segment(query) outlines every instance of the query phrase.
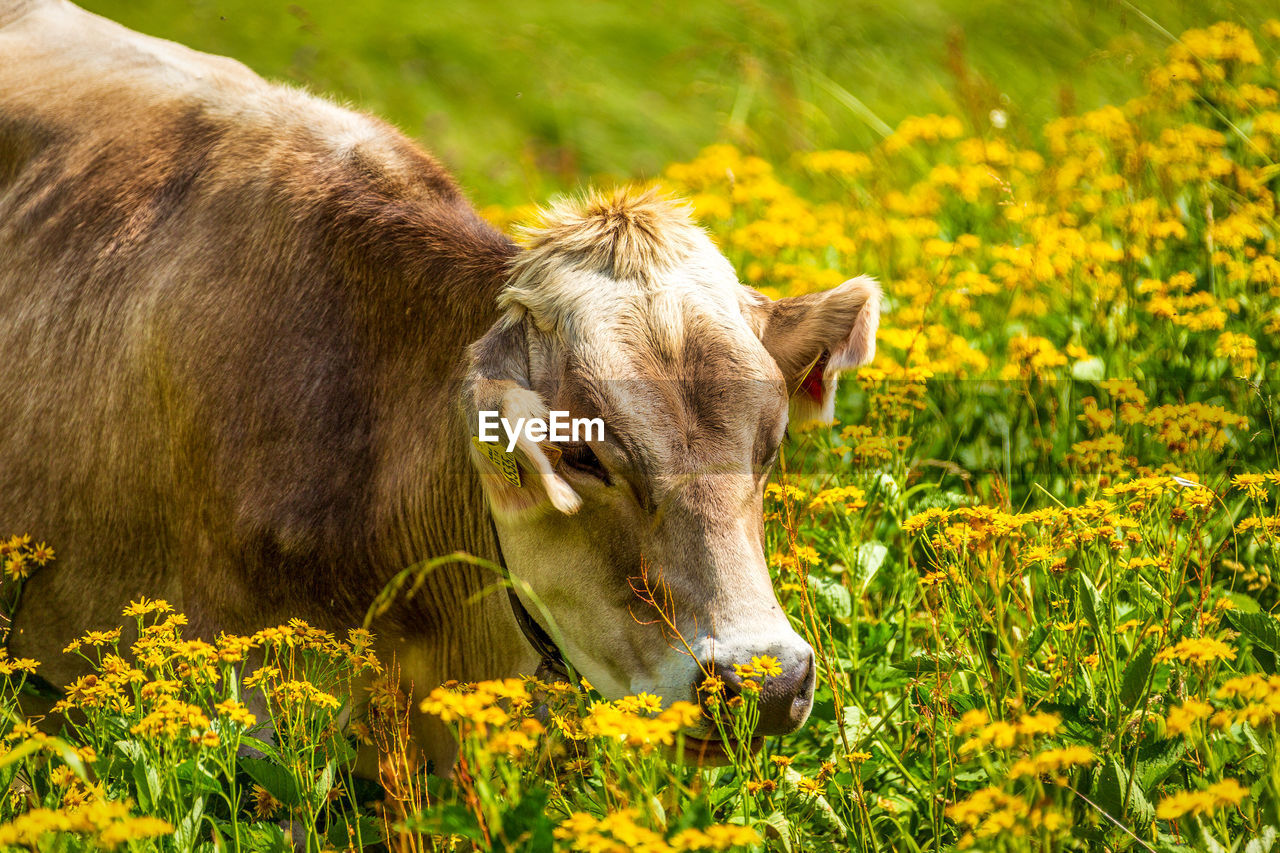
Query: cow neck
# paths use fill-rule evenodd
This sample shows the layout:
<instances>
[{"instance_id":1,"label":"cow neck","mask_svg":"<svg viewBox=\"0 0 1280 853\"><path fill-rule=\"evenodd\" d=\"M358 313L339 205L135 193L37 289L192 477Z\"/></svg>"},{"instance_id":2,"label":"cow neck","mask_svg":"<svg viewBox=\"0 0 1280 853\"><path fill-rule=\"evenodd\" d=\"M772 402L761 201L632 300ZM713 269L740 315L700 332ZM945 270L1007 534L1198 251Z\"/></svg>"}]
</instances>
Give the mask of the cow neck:
<instances>
[{"instance_id":1,"label":"cow neck","mask_svg":"<svg viewBox=\"0 0 1280 853\"><path fill-rule=\"evenodd\" d=\"M497 553L497 561L506 584L510 605L518 625L529 643L540 656L540 662L535 676L548 684L555 678L574 685L578 683L577 674L572 674L562 652L547 632L534 618L520 600L515 590L502 548L496 524L490 512L488 518Z\"/></svg>"}]
</instances>

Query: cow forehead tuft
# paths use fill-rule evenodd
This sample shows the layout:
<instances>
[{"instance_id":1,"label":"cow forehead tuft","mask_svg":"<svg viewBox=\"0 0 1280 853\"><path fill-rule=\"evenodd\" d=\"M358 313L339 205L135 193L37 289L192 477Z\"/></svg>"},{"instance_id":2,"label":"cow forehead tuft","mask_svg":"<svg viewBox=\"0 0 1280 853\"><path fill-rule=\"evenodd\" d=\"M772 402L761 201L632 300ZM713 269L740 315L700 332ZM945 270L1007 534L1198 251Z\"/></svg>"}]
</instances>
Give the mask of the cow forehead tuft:
<instances>
[{"instance_id":1,"label":"cow forehead tuft","mask_svg":"<svg viewBox=\"0 0 1280 853\"><path fill-rule=\"evenodd\" d=\"M740 306L743 289L729 263L695 221L688 204L657 191L626 188L559 201L543 210L537 223L523 230L524 248L513 262L511 276L498 301L510 321L529 314L540 328L557 332L572 345L583 345L604 335L627 349L655 343L661 354L679 352L686 333L709 321L736 339L748 333Z\"/></svg>"},{"instance_id":2,"label":"cow forehead tuft","mask_svg":"<svg viewBox=\"0 0 1280 853\"><path fill-rule=\"evenodd\" d=\"M594 191L582 197L563 199L543 209L535 223L521 231L526 250L517 268L539 266L555 257L614 279L650 282L695 258L708 249L709 237L695 224L688 204L653 189L640 190L625 187L606 192Z\"/></svg>"}]
</instances>

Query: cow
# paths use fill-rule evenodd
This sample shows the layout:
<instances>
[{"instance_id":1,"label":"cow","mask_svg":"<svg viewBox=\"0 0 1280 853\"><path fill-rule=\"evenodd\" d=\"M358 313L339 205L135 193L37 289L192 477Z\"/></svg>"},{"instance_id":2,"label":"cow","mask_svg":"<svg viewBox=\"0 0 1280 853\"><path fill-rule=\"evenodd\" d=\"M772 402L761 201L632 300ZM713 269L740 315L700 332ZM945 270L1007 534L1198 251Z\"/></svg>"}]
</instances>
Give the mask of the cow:
<instances>
[{"instance_id":1,"label":"cow","mask_svg":"<svg viewBox=\"0 0 1280 853\"><path fill-rule=\"evenodd\" d=\"M554 203L518 243L483 221L442 165L387 123L291 87L266 82L241 64L133 32L62 0L0 0L0 524L55 542L59 560L28 579L14 622L9 651L44 661L44 677L63 685L78 674L62 647L81 631L117 625L122 606L138 596L164 597L187 614L194 635L245 632L295 616L332 631L359 624L386 582L405 567L459 550L508 567L518 595L488 595L496 577L483 563L456 562L425 575L416 595L398 601L373 624L381 656L398 660L405 686L418 696L446 679L477 680L534 672L545 655L526 638L529 621L606 698L647 691L668 701L697 699L699 682L718 672L734 687L734 665L769 654L782 673L765 681L757 736L788 734L804 723L813 699L815 656L777 603L763 553L762 493L791 417L832 417L837 374L872 358L881 296L874 281L859 276L829 291L772 300L744 284L682 202L650 190L601 191ZM560 445L522 435L508 456L476 443L482 416L545 418L553 410L603 422L602 434ZM416 720L418 742L439 767L451 764L455 748L438 720ZM637 578L659 582L671 625L637 607ZM715 740L704 725L689 737Z\"/></svg>"}]
</instances>

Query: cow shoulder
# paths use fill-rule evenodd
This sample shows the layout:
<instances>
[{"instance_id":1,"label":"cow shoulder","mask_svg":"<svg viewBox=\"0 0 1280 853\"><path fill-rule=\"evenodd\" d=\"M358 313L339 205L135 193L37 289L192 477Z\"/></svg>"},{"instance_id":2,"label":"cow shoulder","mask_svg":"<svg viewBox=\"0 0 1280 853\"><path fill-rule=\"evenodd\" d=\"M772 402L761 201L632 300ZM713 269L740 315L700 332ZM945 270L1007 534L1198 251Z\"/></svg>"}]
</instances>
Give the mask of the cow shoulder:
<instances>
[{"instance_id":1,"label":"cow shoulder","mask_svg":"<svg viewBox=\"0 0 1280 853\"><path fill-rule=\"evenodd\" d=\"M174 471L198 472L228 500L234 527L266 555L299 554L361 538L373 476L392 468L419 475L433 468L423 419L402 413L446 411L447 377L468 343L495 317L494 299L515 247L481 221L438 162L384 122L289 87L269 84L239 64L128 31L66 3L38 2L0 31L0 54L16 58L0 67L0 199L0 249L23 261L24 269L0 270L0 298L6 290L67 341L136 362L116 375L152 384L128 398L155 407L171 437ZM420 457L391 463L379 456L416 447ZM25 369L40 382L41 364Z\"/></svg>"}]
</instances>

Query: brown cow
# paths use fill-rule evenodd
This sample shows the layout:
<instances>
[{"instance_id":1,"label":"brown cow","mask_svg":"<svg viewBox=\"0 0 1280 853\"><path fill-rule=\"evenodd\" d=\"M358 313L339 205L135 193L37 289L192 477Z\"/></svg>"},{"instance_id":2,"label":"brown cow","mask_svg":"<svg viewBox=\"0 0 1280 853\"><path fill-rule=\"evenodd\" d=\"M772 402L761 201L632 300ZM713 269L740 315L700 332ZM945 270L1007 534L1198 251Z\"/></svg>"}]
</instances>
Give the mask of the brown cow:
<instances>
[{"instance_id":1,"label":"brown cow","mask_svg":"<svg viewBox=\"0 0 1280 853\"><path fill-rule=\"evenodd\" d=\"M296 615L331 630L359 623L375 594L403 566L459 549L497 560L494 526L512 573L529 584L522 601L553 627L568 660L608 696L646 690L670 699L693 699L702 672L770 653L785 670L765 691L759 734L791 732L807 717L814 679L812 652L777 606L762 553L761 491L787 424L788 394L829 416L836 373L872 356L879 290L862 278L823 294L772 301L745 287L682 206L652 194L618 193L551 207L522 249L480 219L439 164L387 124L291 88L267 83L239 64L134 33L61 0L0 0L0 523L56 542L60 561L28 582L17 618L12 651L46 661L45 676L64 682L75 674L61 647L82 630L116 625L123 604L137 596L165 597L188 614L195 632L246 631ZM457 564L429 576L417 597L401 602L375 625L384 657L394 653L413 685L530 673L538 662L503 595L476 596L495 579L483 569ZM606 434L548 451L526 435L515 450L518 486L470 443L481 412L544 417L549 408L602 419ZM642 563L667 583L674 615L694 655L672 648L660 627L632 615ZM422 720L420 735L439 761L452 755L443 731Z\"/></svg>"}]
</instances>

